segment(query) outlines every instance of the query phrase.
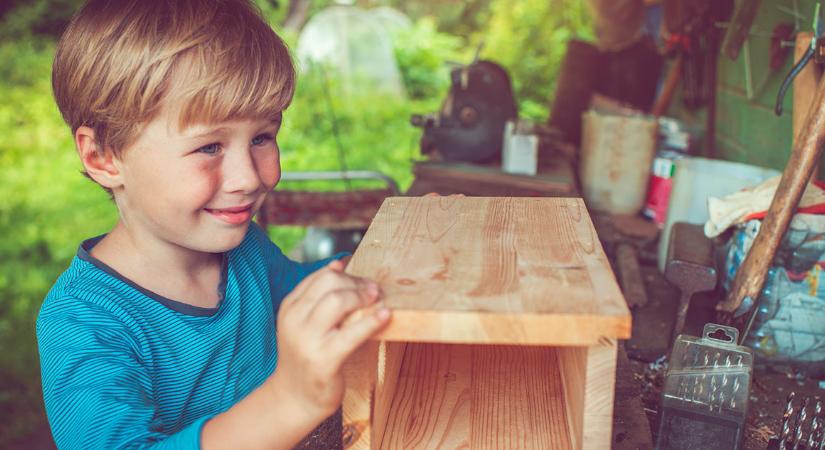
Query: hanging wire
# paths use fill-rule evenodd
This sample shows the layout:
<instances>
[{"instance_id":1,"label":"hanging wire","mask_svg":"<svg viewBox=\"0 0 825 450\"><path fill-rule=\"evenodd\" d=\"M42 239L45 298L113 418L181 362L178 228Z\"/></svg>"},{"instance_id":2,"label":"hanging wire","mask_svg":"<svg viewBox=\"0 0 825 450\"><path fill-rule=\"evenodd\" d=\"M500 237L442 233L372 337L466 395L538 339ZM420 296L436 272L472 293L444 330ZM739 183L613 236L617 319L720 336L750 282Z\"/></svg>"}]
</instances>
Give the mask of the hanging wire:
<instances>
[{"instance_id":1,"label":"hanging wire","mask_svg":"<svg viewBox=\"0 0 825 450\"><path fill-rule=\"evenodd\" d=\"M347 164L345 150L342 144L339 131L337 118L332 99L329 78L324 64L318 64L317 67L319 68L323 78L323 87L324 95L326 100L332 128L333 134L336 144L340 168L344 174L343 179L346 187L346 191L352 191L351 183L348 174L349 172Z\"/></svg>"}]
</instances>

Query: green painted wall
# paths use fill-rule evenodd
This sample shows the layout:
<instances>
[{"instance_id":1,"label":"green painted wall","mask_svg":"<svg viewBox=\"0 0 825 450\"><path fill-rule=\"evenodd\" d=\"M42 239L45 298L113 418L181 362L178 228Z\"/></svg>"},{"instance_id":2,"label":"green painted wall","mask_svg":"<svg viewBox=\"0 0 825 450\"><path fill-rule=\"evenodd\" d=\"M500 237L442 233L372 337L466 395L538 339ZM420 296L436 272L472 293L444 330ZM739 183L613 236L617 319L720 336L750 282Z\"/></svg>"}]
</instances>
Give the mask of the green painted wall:
<instances>
[{"instance_id":1,"label":"green painted wall","mask_svg":"<svg viewBox=\"0 0 825 450\"><path fill-rule=\"evenodd\" d=\"M716 157L741 162L782 170L790 153L792 141L792 89L786 93L784 104L785 112L778 118L773 111L779 86L792 66L793 47L783 68L772 73L769 68L769 55L770 37L774 27L780 23L794 23L793 16L782 11L778 6L793 10L794 0L763 0L749 37L737 60L733 61L726 56L720 55L718 63L717 86ZM687 111L683 106L677 94L668 113L689 123L703 126L705 110ZM815 0L796 0L799 12L804 18L799 20L800 30L811 31ZM748 99L746 80L746 49L750 54L749 70L751 75L752 98Z\"/></svg>"}]
</instances>

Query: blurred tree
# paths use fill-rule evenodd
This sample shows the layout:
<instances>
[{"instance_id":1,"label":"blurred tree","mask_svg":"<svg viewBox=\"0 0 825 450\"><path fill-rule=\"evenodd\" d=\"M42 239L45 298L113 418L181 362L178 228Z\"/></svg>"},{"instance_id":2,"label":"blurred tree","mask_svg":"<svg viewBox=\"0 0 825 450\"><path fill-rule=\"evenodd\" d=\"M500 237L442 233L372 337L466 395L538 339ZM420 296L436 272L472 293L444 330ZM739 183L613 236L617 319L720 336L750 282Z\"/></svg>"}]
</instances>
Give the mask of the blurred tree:
<instances>
[{"instance_id":1,"label":"blurred tree","mask_svg":"<svg viewBox=\"0 0 825 450\"><path fill-rule=\"evenodd\" d=\"M568 40L574 37L587 40L593 40L592 20L585 2L578 0L491 0L489 22L483 31L477 32L474 41L486 43L480 56L501 63L510 73L517 99L519 103L521 116L539 120L547 119L547 105L552 103L559 66L565 53Z\"/></svg>"},{"instance_id":2,"label":"blurred tree","mask_svg":"<svg viewBox=\"0 0 825 450\"><path fill-rule=\"evenodd\" d=\"M301 28L306 21L312 4L312 0L289 0L286 15L281 24L284 29L296 32Z\"/></svg>"},{"instance_id":3,"label":"blurred tree","mask_svg":"<svg viewBox=\"0 0 825 450\"><path fill-rule=\"evenodd\" d=\"M439 31L457 36L468 42L472 35L486 27L489 17L491 0L418 0L414 1L394 0L365 0L358 2L366 6L391 6L409 15L413 20L429 16L435 20Z\"/></svg>"},{"instance_id":4,"label":"blurred tree","mask_svg":"<svg viewBox=\"0 0 825 450\"><path fill-rule=\"evenodd\" d=\"M13 39L34 35L57 37L61 34L67 25L73 13L83 4L83 0L8 0L0 3L0 38Z\"/></svg>"},{"instance_id":5,"label":"blurred tree","mask_svg":"<svg viewBox=\"0 0 825 450\"><path fill-rule=\"evenodd\" d=\"M437 31L435 22L432 18L426 17L417 21L411 29L398 32L395 40L394 51L402 76L407 93L414 99L424 99L444 96L449 87L449 75L448 68L445 62L463 59L460 52L461 40L453 35Z\"/></svg>"}]
</instances>

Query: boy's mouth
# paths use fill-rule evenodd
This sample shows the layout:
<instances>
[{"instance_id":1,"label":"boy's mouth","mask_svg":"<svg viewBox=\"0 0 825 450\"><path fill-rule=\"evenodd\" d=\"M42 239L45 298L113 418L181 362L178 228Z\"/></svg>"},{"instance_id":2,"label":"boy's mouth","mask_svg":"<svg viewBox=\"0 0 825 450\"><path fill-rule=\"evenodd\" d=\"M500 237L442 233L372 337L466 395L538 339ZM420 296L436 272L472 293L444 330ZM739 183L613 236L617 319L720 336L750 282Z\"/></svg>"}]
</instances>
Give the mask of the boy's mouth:
<instances>
[{"instance_id":1,"label":"boy's mouth","mask_svg":"<svg viewBox=\"0 0 825 450\"><path fill-rule=\"evenodd\" d=\"M252 213L253 203L242 206L216 209L206 208L204 210L215 217L224 222L235 225L244 223L251 219Z\"/></svg>"}]
</instances>

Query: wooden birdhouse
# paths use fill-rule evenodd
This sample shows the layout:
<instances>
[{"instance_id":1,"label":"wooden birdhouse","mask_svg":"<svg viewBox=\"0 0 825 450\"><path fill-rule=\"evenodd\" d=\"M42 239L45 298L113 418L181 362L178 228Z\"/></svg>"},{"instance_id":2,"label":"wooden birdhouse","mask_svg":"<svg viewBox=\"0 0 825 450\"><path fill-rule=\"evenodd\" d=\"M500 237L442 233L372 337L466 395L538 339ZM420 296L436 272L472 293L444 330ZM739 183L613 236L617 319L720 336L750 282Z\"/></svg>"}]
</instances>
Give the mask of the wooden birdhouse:
<instances>
[{"instance_id":1,"label":"wooden birdhouse","mask_svg":"<svg viewBox=\"0 0 825 450\"><path fill-rule=\"evenodd\" d=\"M377 280L394 318L385 330L350 359L345 368L347 391L344 403L344 448L373 449L609 449L611 435L617 340L630 337L631 317L582 200L566 198L391 197L384 202L349 265L347 272Z\"/></svg>"}]
</instances>

